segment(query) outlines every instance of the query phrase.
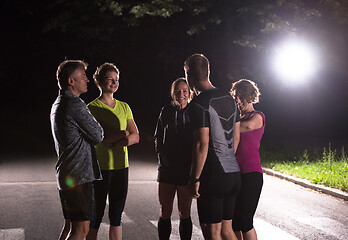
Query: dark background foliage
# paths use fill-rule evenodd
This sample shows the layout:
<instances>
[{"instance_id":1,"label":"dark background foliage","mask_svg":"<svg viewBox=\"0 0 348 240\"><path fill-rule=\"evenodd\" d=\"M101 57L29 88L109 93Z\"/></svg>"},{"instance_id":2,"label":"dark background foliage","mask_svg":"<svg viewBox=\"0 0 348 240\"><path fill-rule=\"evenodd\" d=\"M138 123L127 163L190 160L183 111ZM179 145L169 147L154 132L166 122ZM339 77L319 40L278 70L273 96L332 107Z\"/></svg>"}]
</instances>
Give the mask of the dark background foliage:
<instances>
[{"instance_id":1,"label":"dark background foliage","mask_svg":"<svg viewBox=\"0 0 348 240\"><path fill-rule=\"evenodd\" d=\"M169 88L172 81L184 75L183 63L187 57L194 53L204 53L211 61L211 80L217 87L228 88L232 82L241 78L249 78L258 84L262 92L261 103L255 107L265 112L267 119L267 125L264 142L269 144L276 143L321 146L330 142L339 145L348 143L347 110L348 97L346 93L348 72L347 57L347 2L343 0L310 1L288 0L232 1L186 0L121 1L99 0L70 1L66 0L44 1L20 1L5 1L1 10L1 23L2 35L0 39L1 50L0 79L2 84L1 105L1 154L52 154L54 150L50 129L49 116L50 108L57 95L58 89L55 78L55 71L60 62L66 59L83 59L89 63L87 74L90 81L88 93L81 96L87 103L97 97L99 93L93 82L92 76L97 66L106 61L115 63L120 70L120 88L114 97L127 102L131 107L141 134L140 148L152 151L152 136L160 109L165 104L169 103ZM271 71L269 61L279 42L290 37L298 37L313 42L322 55L316 76L306 84L290 87L283 85Z\"/></svg>"}]
</instances>

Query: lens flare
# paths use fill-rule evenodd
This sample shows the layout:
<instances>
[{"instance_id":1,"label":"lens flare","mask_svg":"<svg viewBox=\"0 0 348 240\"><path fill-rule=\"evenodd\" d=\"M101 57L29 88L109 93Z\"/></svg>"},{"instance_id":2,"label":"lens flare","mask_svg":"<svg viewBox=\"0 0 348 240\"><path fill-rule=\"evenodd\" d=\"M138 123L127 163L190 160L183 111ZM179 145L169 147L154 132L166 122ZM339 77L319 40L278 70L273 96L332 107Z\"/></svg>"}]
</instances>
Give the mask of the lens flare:
<instances>
[{"instance_id":1,"label":"lens flare","mask_svg":"<svg viewBox=\"0 0 348 240\"><path fill-rule=\"evenodd\" d=\"M310 79L314 74L317 69L317 57L315 52L311 46L307 43L296 40L297 41L286 42L278 49L276 54L273 60L273 67L280 79L288 83L297 83L306 81Z\"/></svg>"},{"instance_id":2,"label":"lens flare","mask_svg":"<svg viewBox=\"0 0 348 240\"><path fill-rule=\"evenodd\" d=\"M68 187L70 187L70 188L75 186L75 182L74 178L73 178L69 176L67 177L66 178L65 182Z\"/></svg>"}]
</instances>

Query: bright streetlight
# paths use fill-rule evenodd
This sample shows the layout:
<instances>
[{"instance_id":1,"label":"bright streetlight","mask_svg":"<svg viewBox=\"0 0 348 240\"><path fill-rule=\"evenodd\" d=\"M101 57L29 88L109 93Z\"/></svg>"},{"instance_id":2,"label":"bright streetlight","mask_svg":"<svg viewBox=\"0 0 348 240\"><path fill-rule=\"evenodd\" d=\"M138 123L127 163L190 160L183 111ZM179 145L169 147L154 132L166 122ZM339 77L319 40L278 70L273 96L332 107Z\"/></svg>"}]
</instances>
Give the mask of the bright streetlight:
<instances>
[{"instance_id":1,"label":"bright streetlight","mask_svg":"<svg viewBox=\"0 0 348 240\"><path fill-rule=\"evenodd\" d=\"M308 80L312 77L316 70L318 65L316 53L310 45L304 42L297 40L293 40L285 42L277 49L276 54L273 59L273 68L276 73L280 79L288 84L304 82Z\"/></svg>"}]
</instances>

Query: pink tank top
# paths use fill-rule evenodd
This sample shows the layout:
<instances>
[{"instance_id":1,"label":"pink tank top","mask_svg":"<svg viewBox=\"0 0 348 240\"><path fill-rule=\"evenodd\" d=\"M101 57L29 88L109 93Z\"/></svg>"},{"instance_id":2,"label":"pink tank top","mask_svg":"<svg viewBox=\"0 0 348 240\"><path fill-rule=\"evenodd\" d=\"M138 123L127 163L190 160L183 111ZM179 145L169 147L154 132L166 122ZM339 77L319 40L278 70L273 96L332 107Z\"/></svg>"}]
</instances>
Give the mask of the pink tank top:
<instances>
[{"instance_id":1,"label":"pink tank top","mask_svg":"<svg viewBox=\"0 0 348 240\"><path fill-rule=\"evenodd\" d=\"M263 172L262 169L259 152L260 142L264 132L265 124L265 117L263 113L259 111L254 111L249 114L240 120L242 121L250 119L254 114L260 114L263 120L263 125L261 128L246 132L240 133L240 140L236 154L237 159L240 169L240 173L257 172Z\"/></svg>"}]
</instances>

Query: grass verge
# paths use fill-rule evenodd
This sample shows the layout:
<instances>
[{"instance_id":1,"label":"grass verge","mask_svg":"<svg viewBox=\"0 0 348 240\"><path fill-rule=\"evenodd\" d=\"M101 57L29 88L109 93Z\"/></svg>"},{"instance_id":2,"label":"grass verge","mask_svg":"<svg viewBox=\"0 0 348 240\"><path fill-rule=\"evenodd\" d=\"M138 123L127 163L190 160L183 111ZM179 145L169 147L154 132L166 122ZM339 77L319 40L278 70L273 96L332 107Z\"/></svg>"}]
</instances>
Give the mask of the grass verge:
<instances>
[{"instance_id":1,"label":"grass verge","mask_svg":"<svg viewBox=\"0 0 348 240\"><path fill-rule=\"evenodd\" d=\"M261 149L260 152L262 166L290 175L300 178L309 180L310 182L342 190L343 191L348 192L348 158L345 154L344 148L338 153L336 149L331 149L331 145L330 143L328 149L324 148L323 150L310 149L295 149L273 148Z\"/></svg>"}]
</instances>

